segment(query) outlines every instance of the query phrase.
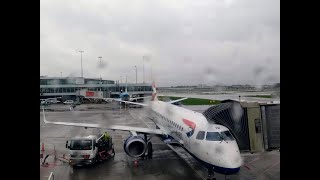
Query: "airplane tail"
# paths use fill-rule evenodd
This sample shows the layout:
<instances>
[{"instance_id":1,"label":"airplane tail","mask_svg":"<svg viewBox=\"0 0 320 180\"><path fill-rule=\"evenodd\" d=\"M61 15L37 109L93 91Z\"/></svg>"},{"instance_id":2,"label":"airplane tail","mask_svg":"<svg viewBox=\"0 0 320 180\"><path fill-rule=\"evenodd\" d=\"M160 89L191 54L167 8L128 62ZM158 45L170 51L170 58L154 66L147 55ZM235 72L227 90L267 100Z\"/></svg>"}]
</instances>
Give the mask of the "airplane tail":
<instances>
[{"instance_id":1,"label":"airplane tail","mask_svg":"<svg viewBox=\"0 0 320 180\"><path fill-rule=\"evenodd\" d=\"M152 97L151 101L158 101L156 89L155 83L153 80L152 87L153 90Z\"/></svg>"}]
</instances>

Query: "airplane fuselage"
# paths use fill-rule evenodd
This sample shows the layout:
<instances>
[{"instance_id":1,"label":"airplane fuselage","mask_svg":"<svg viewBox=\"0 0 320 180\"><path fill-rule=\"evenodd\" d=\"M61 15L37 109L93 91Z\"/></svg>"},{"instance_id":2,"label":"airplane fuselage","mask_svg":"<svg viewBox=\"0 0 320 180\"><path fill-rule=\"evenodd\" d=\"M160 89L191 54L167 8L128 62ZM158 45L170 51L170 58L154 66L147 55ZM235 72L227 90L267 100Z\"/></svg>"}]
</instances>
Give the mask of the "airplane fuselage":
<instances>
[{"instance_id":1,"label":"airplane fuselage","mask_svg":"<svg viewBox=\"0 0 320 180\"><path fill-rule=\"evenodd\" d=\"M221 125L209 123L203 114L196 112L161 101L151 101L149 105L152 113L152 118L156 125L162 129L167 131L166 133L172 137L177 141L193 156L209 168L213 168L217 172L225 174L232 174L238 172L242 163L239 149L236 140L232 137L228 138L228 137L221 139L222 136L229 132L227 128ZM229 133L229 135L233 136Z\"/></svg>"}]
</instances>

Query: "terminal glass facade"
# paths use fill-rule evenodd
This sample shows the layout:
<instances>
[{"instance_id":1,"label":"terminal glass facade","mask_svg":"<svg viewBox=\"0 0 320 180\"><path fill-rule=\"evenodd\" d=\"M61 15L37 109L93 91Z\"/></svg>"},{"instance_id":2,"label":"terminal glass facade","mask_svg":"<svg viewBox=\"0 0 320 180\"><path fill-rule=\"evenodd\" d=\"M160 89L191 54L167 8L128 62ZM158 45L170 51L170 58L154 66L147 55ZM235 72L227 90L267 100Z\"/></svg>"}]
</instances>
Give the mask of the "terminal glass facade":
<instances>
[{"instance_id":1,"label":"terminal glass facade","mask_svg":"<svg viewBox=\"0 0 320 180\"><path fill-rule=\"evenodd\" d=\"M89 91L103 91L105 96L111 96L110 92L116 94L120 92L125 92L126 87L125 84L116 84L111 80L96 79L92 79L77 77L68 78L46 77L40 77L40 96L54 96L75 95L79 95L78 92L83 89L87 89ZM151 84L127 84L127 92L135 92L144 94L146 93L148 94L152 92Z\"/></svg>"}]
</instances>

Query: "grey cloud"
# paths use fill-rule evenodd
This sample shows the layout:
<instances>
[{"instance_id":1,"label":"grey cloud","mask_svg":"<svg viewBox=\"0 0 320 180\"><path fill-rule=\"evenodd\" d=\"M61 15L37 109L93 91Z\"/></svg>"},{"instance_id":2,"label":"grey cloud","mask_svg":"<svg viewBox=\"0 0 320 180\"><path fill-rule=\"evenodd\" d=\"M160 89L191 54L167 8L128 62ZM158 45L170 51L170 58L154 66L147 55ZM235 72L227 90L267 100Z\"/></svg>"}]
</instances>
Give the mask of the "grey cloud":
<instances>
[{"instance_id":1,"label":"grey cloud","mask_svg":"<svg viewBox=\"0 0 320 180\"><path fill-rule=\"evenodd\" d=\"M151 63L154 77L158 80L158 85L162 86L179 84L222 83L228 84L255 83L271 83L278 82L280 77L280 25L279 2L274 0L214 1L118 1L111 0L107 1L48 1L41 1L41 20L40 49L41 67L40 71L42 75L59 76L61 71L65 75L69 74L80 75L80 54L75 51L80 48L85 51L83 61L85 76L98 77L102 74L103 78L116 80L127 74L135 82L135 76L134 65L138 66L138 80L142 81L142 56L147 54L151 57L149 62L145 62L145 79L151 79ZM262 68L261 72L267 77L259 79L254 76L257 67ZM103 56L102 61L108 65L100 69L97 65L100 62L97 56ZM212 72L207 70L212 68Z\"/></svg>"}]
</instances>

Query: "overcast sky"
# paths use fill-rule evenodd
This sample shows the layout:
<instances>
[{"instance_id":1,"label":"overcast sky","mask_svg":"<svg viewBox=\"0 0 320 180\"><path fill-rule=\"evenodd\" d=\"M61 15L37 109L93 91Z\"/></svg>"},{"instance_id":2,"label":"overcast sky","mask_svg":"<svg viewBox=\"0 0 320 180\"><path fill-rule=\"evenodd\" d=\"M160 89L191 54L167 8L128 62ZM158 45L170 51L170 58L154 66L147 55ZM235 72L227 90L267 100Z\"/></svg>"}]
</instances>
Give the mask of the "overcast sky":
<instances>
[{"instance_id":1,"label":"overcast sky","mask_svg":"<svg viewBox=\"0 0 320 180\"><path fill-rule=\"evenodd\" d=\"M40 75L57 76L71 76L81 76L80 54L78 50L83 50L83 71L85 77L98 78L101 74L104 79L119 80L122 75L122 82L126 82L124 76L128 75L128 82L135 82L135 65L138 70L138 82L143 81L143 56L147 56L144 63L145 71L145 81L150 83L151 73L158 86L213 84L267 84L280 82L280 0L274 0L135 0L41 0L40 19ZM99 56L102 56L102 66L99 65Z\"/></svg>"}]
</instances>

